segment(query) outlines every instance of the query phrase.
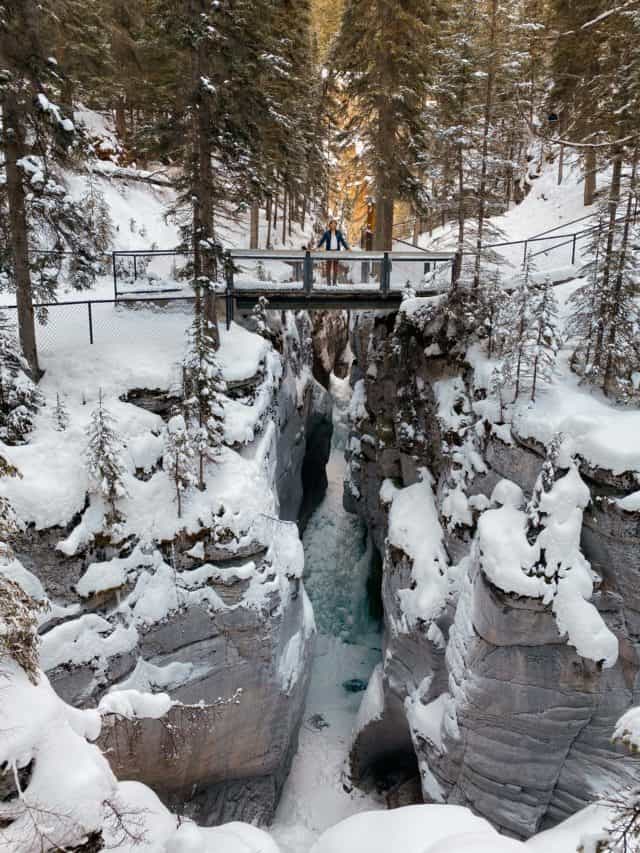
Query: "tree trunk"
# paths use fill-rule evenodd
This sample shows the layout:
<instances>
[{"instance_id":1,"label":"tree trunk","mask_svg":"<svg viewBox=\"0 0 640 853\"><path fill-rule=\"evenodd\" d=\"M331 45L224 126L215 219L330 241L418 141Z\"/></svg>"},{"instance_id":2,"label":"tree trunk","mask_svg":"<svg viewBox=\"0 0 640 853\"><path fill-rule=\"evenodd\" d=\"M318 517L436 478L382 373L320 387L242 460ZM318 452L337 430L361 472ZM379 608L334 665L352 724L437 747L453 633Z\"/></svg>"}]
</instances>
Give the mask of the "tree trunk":
<instances>
[{"instance_id":1,"label":"tree trunk","mask_svg":"<svg viewBox=\"0 0 640 853\"><path fill-rule=\"evenodd\" d=\"M219 332L217 318L216 294L213 285L217 278L217 260L213 248L215 240L214 227L212 151L210 137L212 123L210 98L209 93L203 90L202 79L208 76L207 67L208 57L205 40L200 40L194 51L193 62L193 90L194 104L197 108L193 110L194 158L195 169L193 193L193 235L194 271L197 279L203 278L208 281L204 294L204 311L209 324L209 333L213 340L216 350L219 345Z\"/></svg>"},{"instance_id":2,"label":"tree trunk","mask_svg":"<svg viewBox=\"0 0 640 853\"><path fill-rule=\"evenodd\" d=\"M376 183L376 214L374 238L374 251L391 251L393 243L394 202L395 192L394 181L391 173L394 154L393 150L394 130L390 104L385 96L380 95L380 120L377 143L378 151Z\"/></svg>"},{"instance_id":3,"label":"tree trunk","mask_svg":"<svg viewBox=\"0 0 640 853\"><path fill-rule=\"evenodd\" d=\"M115 125L116 133L120 140L124 141L127 135L126 113L125 102L123 98L118 98L115 105Z\"/></svg>"},{"instance_id":4,"label":"tree trunk","mask_svg":"<svg viewBox=\"0 0 640 853\"><path fill-rule=\"evenodd\" d=\"M623 152L619 147L614 153L612 175L608 205L608 229L601 289L602 298L600 308L600 315L594 353L594 364L598 369L601 365L603 352L605 327L609 318L610 304L607 294L610 278L617 212L620 196Z\"/></svg>"},{"instance_id":5,"label":"tree trunk","mask_svg":"<svg viewBox=\"0 0 640 853\"><path fill-rule=\"evenodd\" d=\"M457 207L458 227L457 248L452 276L452 287L455 288L459 281L462 270L463 255L464 249L465 225L464 192L464 155L461 143L457 148L457 167L458 189L458 203Z\"/></svg>"},{"instance_id":6,"label":"tree trunk","mask_svg":"<svg viewBox=\"0 0 640 853\"><path fill-rule=\"evenodd\" d=\"M414 211L414 217L413 232L412 239L413 245L417 247L419 244L419 238L421 231L421 220L417 212L418 211Z\"/></svg>"},{"instance_id":7,"label":"tree trunk","mask_svg":"<svg viewBox=\"0 0 640 853\"><path fill-rule=\"evenodd\" d=\"M476 254L473 284L474 289L479 287L481 271L481 254L484 231L486 208L486 198L488 167L488 149L490 130L493 114L494 90L496 67L495 53L497 40L497 26L498 0L491 0L490 9L489 64L485 94L481 157L481 171L479 185L479 200L476 247Z\"/></svg>"},{"instance_id":8,"label":"tree trunk","mask_svg":"<svg viewBox=\"0 0 640 853\"><path fill-rule=\"evenodd\" d=\"M259 246L259 228L260 206L258 201L254 201L251 206L250 217L250 242L249 249L257 249Z\"/></svg>"},{"instance_id":9,"label":"tree trunk","mask_svg":"<svg viewBox=\"0 0 640 853\"><path fill-rule=\"evenodd\" d=\"M286 244L287 228L287 221L288 199L288 195L286 186L283 191L282 216L282 242L283 248Z\"/></svg>"},{"instance_id":10,"label":"tree trunk","mask_svg":"<svg viewBox=\"0 0 640 853\"><path fill-rule=\"evenodd\" d=\"M266 239L266 249L269 250L272 248L271 244L272 222L272 199L270 195L267 200L266 207L267 228Z\"/></svg>"},{"instance_id":11,"label":"tree trunk","mask_svg":"<svg viewBox=\"0 0 640 853\"><path fill-rule=\"evenodd\" d=\"M585 153L584 166L584 206L590 206L594 203L596 190L596 183L597 165L595 148L588 148Z\"/></svg>"},{"instance_id":12,"label":"tree trunk","mask_svg":"<svg viewBox=\"0 0 640 853\"><path fill-rule=\"evenodd\" d=\"M558 185L561 185L563 180L564 162L564 145L560 144L559 156L558 163L558 176L557 181Z\"/></svg>"},{"instance_id":13,"label":"tree trunk","mask_svg":"<svg viewBox=\"0 0 640 853\"><path fill-rule=\"evenodd\" d=\"M9 237L14 267L19 335L22 351L31 371L32 378L37 381L41 375L38 361L28 244L28 227L25 203L25 193L18 161L25 156L25 140L19 105L16 95L8 89L3 104L3 129L7 195L9 219Z\"/></svg>"},{"instance_id":14,"label":"tree trunk","mask_svg":"<svg viewBox=\"0 0 640 853\"><path fill-rule=\"evenodd\" d=\"M393 237L394 202L397 190L395 175L395 128L394 109L390 94L392 90L392 74L388 47L385 41L385 30L388 24L388 3L377 0L376 12L382 32L374 59L378 66L380 79L380 90L377 94L377 114L378 118L377 137L375 142L376 156L375 186L376 192L376 217L374 237L374 249L378 251L392 250Z\"/></svg>"},{"instance_id":15,"label":"tree trunk","mask_svg":"<svg viewBox=\"0 0 640 853\"><path fill-rule=\"evenodd\" d=\"M638 147L636 147L633 156L632 167L626 211L615 283L611 298L610 315L610 323L606 343L606 364L604 376L604 390L607 395L614 389L614 370L615 366L614 355L618 329L619 303L624 283L624 269L629 248L631 224L635 192L638 156Z\"/></svg>"}]
</instances>

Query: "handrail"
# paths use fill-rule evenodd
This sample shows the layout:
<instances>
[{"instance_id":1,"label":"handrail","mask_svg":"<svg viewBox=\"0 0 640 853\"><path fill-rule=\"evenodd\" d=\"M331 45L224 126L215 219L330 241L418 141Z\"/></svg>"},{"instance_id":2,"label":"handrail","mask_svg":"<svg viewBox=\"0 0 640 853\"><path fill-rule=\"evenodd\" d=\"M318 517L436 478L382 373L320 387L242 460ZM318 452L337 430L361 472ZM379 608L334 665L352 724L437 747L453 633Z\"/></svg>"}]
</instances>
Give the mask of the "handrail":
<instances>
[{"instance_id":1,"label":"handrail","mask_svg":"<svg viewBox=\"0 0 640 853\"><path fill-rule=\"evenodd\" d=\"M308 251L266 250L229 249L228 253L231 258L239 260L287 260L302 261L308 254L313 261L332 260L359 261L367 260L382 261L387 253L392 260L424 262L425 260L440 261L448 261L453 259L455 253L453 251L441 252L425 250L391 252L377 251L343 250L337 251L314 250Z\"/></svg>"}]
</instances>

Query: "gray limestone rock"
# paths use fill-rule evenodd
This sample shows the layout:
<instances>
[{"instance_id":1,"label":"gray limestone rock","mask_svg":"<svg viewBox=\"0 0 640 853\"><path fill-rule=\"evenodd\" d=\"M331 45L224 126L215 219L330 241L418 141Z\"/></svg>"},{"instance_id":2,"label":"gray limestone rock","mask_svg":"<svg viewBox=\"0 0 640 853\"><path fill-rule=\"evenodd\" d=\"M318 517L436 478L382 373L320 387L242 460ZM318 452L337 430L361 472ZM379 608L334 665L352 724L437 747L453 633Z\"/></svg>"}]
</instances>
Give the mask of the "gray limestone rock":
<instances>
[{"instance_id":1,"label":"gray limestone rock","mask_svg":"<svg viewBox=\"0 0 640 853\"><path fill-rule=\"evenodd\" d=\"M384 712L357 733L350 756L354 779L363 779L390 756L390 744L403 755L409 736L419 765L424 799L467 805L508 834L524 838L588 805L600 791L640 778L640 764L609 742L616 719L638 699L638 641L640 637L640 513L624 511L615 500L638 487L633 473L616 475L579 462L582 474L594 498L584 517L582 548L603 582L592 600L621 645L618 662L609 670L579 656L559 633L554 615L540 601L508 595L492 586L480 571L469 548L474 530L446 530L445 541L452 564L463 560L460 592L450 599L436 622L403 629L398 593L411 583L411 560L399 549L386 546L388 509L379 498L383 480L390 477L398 487L410 485L421 467L427 466L435 478L438 501L452 469L451 450L460 441L454 430L439 421L433 383L457 374L470 388L471 370L446 346L432 312L423 323L390 316L363 315L352 331L352 383L364 382L364 410L353 424L349 447L349 476L344 503L363 518L384 558L382 591L385 613ZM488 469L470 484L468 493L489 496L499 479L512 479L529 495L540 470L545 448L515 435L511 444L480 432L478 442ZM426 730L407 709L417 699L423 706L437 700Z\"/></svg>"}]
</instances>

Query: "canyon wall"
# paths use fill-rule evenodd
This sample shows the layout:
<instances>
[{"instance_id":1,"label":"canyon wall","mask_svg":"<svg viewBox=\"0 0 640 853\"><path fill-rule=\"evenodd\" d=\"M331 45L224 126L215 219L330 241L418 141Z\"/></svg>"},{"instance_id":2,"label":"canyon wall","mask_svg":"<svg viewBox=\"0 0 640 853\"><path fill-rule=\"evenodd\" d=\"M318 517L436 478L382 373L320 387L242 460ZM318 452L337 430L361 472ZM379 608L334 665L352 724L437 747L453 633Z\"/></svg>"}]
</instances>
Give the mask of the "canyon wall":
<instances>
[{"instance_id":1,"label":"canyon wall","mask_svg":"<svg viewBox=\"0 0 640 853\"><path fill-rule=\"evenodd\" d=\"M52 606L42 625L42 662L55 689L67 701L79 707L105 706L100 742L119 779L140 780L151 786L172 809L207 825L236 820L265 824L271 820L295 750L306 697L315 632L312 609L302 584L304 558L296 521L321 493L331 441L331 399L314 377L310 318L302 314L282 320L276 314L254 374L229 378L226 425L230 447L211 469L206 491L191 490L182 522L176 518L174 498L161 467L162 444L160 433L175 401L168 389L130 388L121 400L143 412L150 429L135 438L124 436L130 452L144 445L144 466L136 468L132 489L141 490L123 503L123 517L117 531L92 530L96 499L88 499L67 524L50 527L29 523L16 541L16 556L41 582ZM139 694L166 692L173 703L166 713L156 718Z\"/></svg>"},{"instance_id":2,"label":"canyon wall","mask_svg":"<svg viewBox=\"0 0 640 853\"><path fill-rule=\"evenodd\" d=\"M418 302L396 315L360 314L352 334L354 395L345 506L362 517L384 558L382 590L385 613L384 664L364 704L368 707L352 747L351 763L354 780L363 782L376 768L415 752L424 800L468 805L506 833L523 838L570 815L596 797L640 776L640 765L609 742L616 719L638 699L638 595L640 514L619 502L638 485L633 472L613 473L576 459L592 497L582 527L582 551L600 577L592 600L605 625L617 638L620 653L613 667L581 656L560 632L550 606L538 599L502 591L484 572L475 529L481 512L488 507L496 485L530 494L544 458L546 448L520 436L506 425L492 426L476 412L485 395L443 312Z\"/></svg>"}]
</instances>

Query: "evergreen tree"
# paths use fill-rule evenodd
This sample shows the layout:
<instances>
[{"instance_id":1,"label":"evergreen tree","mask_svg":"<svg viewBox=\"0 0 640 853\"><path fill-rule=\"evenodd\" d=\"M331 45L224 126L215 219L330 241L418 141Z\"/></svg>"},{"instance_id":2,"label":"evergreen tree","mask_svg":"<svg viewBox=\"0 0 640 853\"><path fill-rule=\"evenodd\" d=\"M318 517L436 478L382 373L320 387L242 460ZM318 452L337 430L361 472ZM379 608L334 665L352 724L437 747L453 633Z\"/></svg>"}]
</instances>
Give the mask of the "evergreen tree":
<instances>
[{"instance_id":1,"label":"evergreen tree","mask_svg":"<svg viewBox=\"0 0 640 853\"><path fill-rule=\"evenodd\" d=\"M512 380L510 373L510 366L509 361L498 365L494 368L491 374L488 391L490 396L496 399L498 406L498 423L504 423L506 402L505 399L505 390L511 386Z\"/></svg>"},{"instance_id":2,"label":"evergreen tree","mask_svg":"<svg viewBox=\"0 0 640 853\"><path fill-rule=\"evenodd\" d=\"M334 47L331 60L348 117L342 136L345 142L358 143L367 172L372 177L376 203L376 222L374 244L375 249L392 249L394 202L402 198L411 201L417 210L424 209L427 199L418 176L427 144L429 130L425 105L433 72L432 59L439 4L432 0L346 0L342 22Z\"/></svg>"},{"instance_id":3,"label":"evergreen tree","mask_svg":"<svg viewBox=\"0 0 640 853\"><path fill-rule=\"evenodd\" d=\"M7 557L11 556L11 541L20 528L20 525L10 502L5 496L0 496L0 557L4 556ZM21 478L22 476L17 468L7 461L5 457L0 455L0 478L10 477L11 478Z\"/></svg>"},{"instance_id":4,"label":"evergreen tree","mask_svg":"<svg viewBox=\"0 0 640 853\"><path fill-rule=\"evenodd\" d=\"M525 260L514 291L509 311L509 334L505 343L505 358L509 365L509 370L513 378L514 388L514 400L518 399L523 385L527 369L530 365L532 317L533 303L531 288L532 261L529 253Z\"/></svg>"},{"instance_id":5,"label":"evergreen tree","mask_svg":"<svg viewBox=\"0 0 640 853\"><path fill-rule=\"evenodd\" d=\"M624 398L633 393L632 374L640 368L640 346L637 341L640 315L636 299L637 282L640 275L640 264L634 246L639 242L633 220L638 152L634 151L623 217L611 221L608 209L603 214L600 227L594 230L589 260L583 271L586 278L585 283L573 293L570 299L571 312L567 326L568 333L577 343L571 363L575 371L594 384L601 385L607 394ZM607 203L607 209L611 204L611 193Z\"/></svg>"},{"instance_id":6,"label":"evergreen tree","mask_svg":"<svg viewBox=\"0 0 640 853\"><path fill-rule=\"evenodd\" d=\"M542 495L550 492L558 476L557 466L560 449L563 441L563 434L556 434L546 449L546 455L541 471L536 480L531 498L526 509L528 521L528 536L531 543L535 540L543 528L543 513L541 507Z\"/></svg>"},{"instance_id":7,"label":"evergreen tree","mask_svg":"<svg viewBox=\"0 0 640 853\"><path fill-rule=\"evenodd\" d=\"M185 407L192 430L195 450L198 457L198 485L201 490L205 490L205 463L219 458L224 442L224 396L226 388L219 363L216 357L214 340L211 334L208 320L204 311L197 309L189 334L188 350L183 362L184 390Z\"/></svg>"},{"instance_id":8,"label":"evergreen tree","mask_svg":"<svg viewBox=\"0 0 640 853\"><path fill-rule=\"evenodd\" d=\"M502 276L499 267L495 266L488 269L486 273L482 288L476 294L475 305L476 303L475 313L477 328L486 337L487 353L489 359L500 354L508 331L504 322L507 318L508 310L505 301L505 291L501 285Z\"/></svg>"},{"instance_id":9,"label":"evergreen tree","mask_svg":"<svg viewBox=\"0 0 640 853\"><path fill-rule=\"evenodd\" d=\"M0 438L9 445L23 443L33 428L35 416L43 401L42 396L30 376L29 366L21 352L15 329L4 314L0 313Z\"/></svg>"},{"instance_id":10,"label":"evergreen tree","mask_svg":"<svg viewBox=\"0 0 640 853\"><path fill-rule=\"evenodd\" d=\"M440 173L442 186L441 197L447 213L455 214L457 225L457 256L453 273L453 286L457 284L462 271L463 252L471 246L466 233L466 220L475 210L471 153L474 145L473 130L477 120L476 108L478 81L478 71L475 39L479 25L479 4L470 5L459 0L453 0L448 5L448 14L443 26L443 32L434 54L438 72L433 85L433 104L431 120L436 131L436 159L443 163ZM453 169L447 167L453 162Z\"/></svg>"},{"instance_id":11,"label":"evergreen tree","mask_svg":"<svg viewBox=\"0 0 640 853\"><path fill-rule=\"evenodd\" d=\"M163 466L174 486L176 495L178 518L182 517L183 500L186 493L196 482L193 460L195 453L187 429L183 415L174 415L168 423L165 438L165 447L163 461Z\"/></svg>"},{"instance_id":12,"label":"evergreen tree","mask_svg":"<svg viewBox=\"0 0 640 853\"><path fill-rule=\"evenodd\" d=\"M554 295L552 282L547 278L542 286L534 296L534 302L532 310L533 316L531 339L531 353L529 361L529 376L531 387L531 401L535 402L537 389L540 383L549 383L552 379L561 342L560 338L559 309Z\"/></svg>"},{"instance_id":13,"label":"evergreen tree","mask_svg":"<svg viewBox=\"0 0 640 853\"><path fill-rule=\"evenodd\" d=\"M551 54L551 84L547 109L558 117L558 125L563 137L571 141L588 144L578 151L584 152L584 202L586 206L593 203L596 187L596 147L589 147L588 143L595 142L606 118L598 107L598 96L593 82L600 78L602 33L598 27L584 27L608 9L607 0L550 0L550 26L556 37L553 42Z\"/></svg>"},{"instance_id":14,"label":"evergreen tree","mask_svg":"<svg viewBox=\"0 0 640 853\"><path fill-rule=\"evenodd\" d=\"M64 102L65 77L54 57L55 39L53 35L70 0L55 3L51 0L7 0L2 6L0 21L0 96L3 132L0 143L4 154L6 177L0 197L0 216L6 236L7 249L0 258L4 263L3 276L16 290L21 345L33 378L37 380L40 374L37 353L33 304L34 291L40 287L50 296L62 268L60 256L39 255L39 250L72 250L75 254L71 275L73 284L84 286L94 277L96 247L91 229L83 214L83 204L75 202L67 191L60 166L71 166L82 154L73 123L58 105Z\"/></svg>"},{"instance_id":15,"label":"evergreen tree","mask_svg":"<svg viewBox=\"0 0 640 853\"><path fill-rule=\"evenodd\" d=\"M56 404L53 410L52 417L54 429L61 432L67 430L69 423L69 414L62 398L58 392L56 395Z\"/></svg>"},{"instance_id":16,"label":"evergreen tree","mask_svg":"<svg viewBox=\"0 0 640 853\"><path fill-rule=\"evenodd\" d=\"M104 406L102 393L100 389L97 407L93 411L86 431L88 439L86 455L86 466L93 492L103 498L109 506L109 511L106 515L106 522L110 527L121 519L116 503L127 495L125 483L126 472L122 459L124 447L123 441L115 427L115 419Z\"/></svg>"},{"instance_id":17,"label":"evergreen tree","mask_svg":"<svg viewBox=\"0 0 640 853\"><path fill-rule=\"evenodd\" d=\"M258 300L252 309L251 316L253 323L253 330L259 335L269 340L271 339L271 334L268 325L267 313L269 302L266 296L260 296Z\"/></svg>"}]
</instances>

